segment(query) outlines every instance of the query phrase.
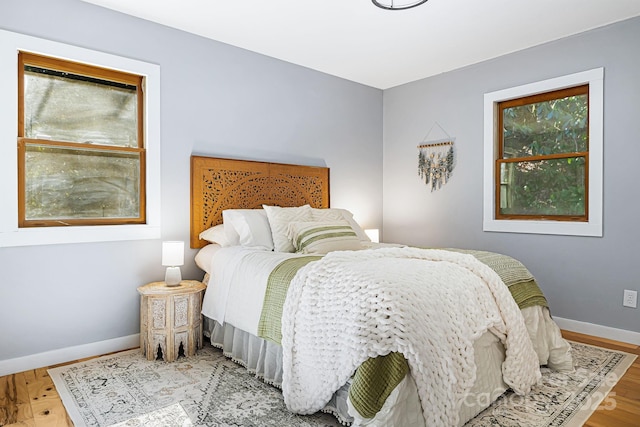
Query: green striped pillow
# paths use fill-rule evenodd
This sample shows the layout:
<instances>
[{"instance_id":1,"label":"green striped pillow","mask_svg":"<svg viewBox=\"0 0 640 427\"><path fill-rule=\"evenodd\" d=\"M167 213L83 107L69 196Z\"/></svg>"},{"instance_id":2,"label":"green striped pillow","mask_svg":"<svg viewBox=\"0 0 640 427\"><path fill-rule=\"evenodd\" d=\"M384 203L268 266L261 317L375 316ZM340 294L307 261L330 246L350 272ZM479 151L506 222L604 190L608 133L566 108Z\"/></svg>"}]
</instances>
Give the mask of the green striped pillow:
<instances>
[{"instance_id":1,"label":"green striped pillow","mask_svg":"<svg viewBox=\"0 0 640 427\"><path fill-rule=\"evenodd\" d=\"M331 251L346 250L354 250L363 249L358 237L347 221L339 220L340 221L322 222L293 222L288 225L288 237L292 243L296 251L300 253L325 254Z\"/></svg>"}]
</instances>

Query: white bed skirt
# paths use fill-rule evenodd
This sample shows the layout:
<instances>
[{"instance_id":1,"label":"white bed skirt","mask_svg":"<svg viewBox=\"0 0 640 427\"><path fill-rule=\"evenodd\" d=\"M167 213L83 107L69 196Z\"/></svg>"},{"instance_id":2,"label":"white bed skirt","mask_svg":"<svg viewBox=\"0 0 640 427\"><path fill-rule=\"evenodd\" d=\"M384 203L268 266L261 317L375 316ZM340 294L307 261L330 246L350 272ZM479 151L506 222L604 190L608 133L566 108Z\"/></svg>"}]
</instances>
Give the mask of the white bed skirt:
<instances>
[{"instance_id":1,"label":"white bed skirt","mask_svg":"<svg viewBox=\"0 0 640 427\"><path fill-rule=\"evenodd\" d=\"M282 347L275 343L260 338L227 324L223 328L217 321L204 317L205 322L204 327L205 335L209 337L213 346L222 349L225 356L242 365L250 372L267 383L281 388L283 371L282 366ZM347 403L349 382L335 393L333 397L322 411L333 414L342 424L349 425L353 422L353 417L349 416Z\"/></svg>"}]
</instances>

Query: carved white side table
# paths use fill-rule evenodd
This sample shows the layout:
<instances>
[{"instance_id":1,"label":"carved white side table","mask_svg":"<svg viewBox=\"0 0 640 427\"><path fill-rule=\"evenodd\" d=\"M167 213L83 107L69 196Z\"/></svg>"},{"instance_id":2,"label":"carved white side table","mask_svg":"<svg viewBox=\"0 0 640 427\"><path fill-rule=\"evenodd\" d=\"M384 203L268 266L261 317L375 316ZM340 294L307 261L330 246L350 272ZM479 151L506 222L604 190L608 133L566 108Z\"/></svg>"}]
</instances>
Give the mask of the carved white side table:
<instances>
[{"instance_id":1,"label":"carved white side table","mask_svg":"<svg viewBox=\"0 0 640 427\"><path fill-rule=\"evenodd\" d=\"M185 280L178 285L170 287L163 282L153 282L137 288L141 296L140 315L140 345L142 353L149 360L163 359L168 362L175 361L180 355L189 356L194 355L197 349L202 348L203 340L202 320L201 311L202 299L206 286L199 281Z\"/></svg>"}]
</instances>

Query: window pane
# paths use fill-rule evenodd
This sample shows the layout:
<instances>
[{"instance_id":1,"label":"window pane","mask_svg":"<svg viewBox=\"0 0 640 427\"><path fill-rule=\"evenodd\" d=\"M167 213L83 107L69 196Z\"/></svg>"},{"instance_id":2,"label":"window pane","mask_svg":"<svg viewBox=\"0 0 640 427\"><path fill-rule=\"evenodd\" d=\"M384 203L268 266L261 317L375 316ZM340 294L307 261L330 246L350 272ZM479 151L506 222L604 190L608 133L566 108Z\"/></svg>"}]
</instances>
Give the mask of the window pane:
<instances>
[{"instance_id":1,"label":"window pane","mask_svg":"<svg viewBox=\"0 0 640 427\"><path fill-rule=\"evenodd\" d=\"M120 153L46 146L28 144L26 148L25 220L65 219L128 218L139 218L139 208L140 156L136 153Z\"/></svg>"},{"instance_id":2,"label":"window pane","mask_svg":"<svg viewBox=\"0 0 640 427\"><path fill-rule=\"evenodd\" d=\"M578 95L558 99L507 108L503 109L503 158L513 158L573 152L584 152L588 150L588 95Z\"/></svg>"},{"instance_id":3,"label":"window pane","mask_svg":"<svg viewBox=\"0 0 640 427\"><path fill-rule=\"evenodd\" d=\"M100 144L130 147L138 147L137 134L137 90L134 86L108 82L34 67L26 66L24 74L25 87L24 92L25 99L24 108L25 123L24 136L28 138L49 139L60 141L83 142L89 141Z\"/></svg>"},{"instance_id":4,"label":"window pane","mask_svg":"<svg viewBox=\"0 0 640 427\"><path fill-rule=\"evenodd\" d=\"M585 216L585 159L581 157L545 160L528 162L501 162L500 167L501 178L500 185L500 214L505 215L552 215Z\"/></svg>"}]
</instances>

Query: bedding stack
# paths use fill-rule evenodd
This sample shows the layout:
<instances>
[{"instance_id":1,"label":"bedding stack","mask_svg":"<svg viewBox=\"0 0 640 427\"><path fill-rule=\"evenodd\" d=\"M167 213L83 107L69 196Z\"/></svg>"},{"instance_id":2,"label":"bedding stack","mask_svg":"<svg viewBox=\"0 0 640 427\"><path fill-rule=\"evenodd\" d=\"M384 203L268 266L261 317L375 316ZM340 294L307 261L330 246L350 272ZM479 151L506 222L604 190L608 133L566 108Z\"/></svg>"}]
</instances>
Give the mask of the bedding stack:
<instances>
[{"instance_id":1,"label":"bedding stack","mask_svg":"<svg viewBox=\"0 0 640 427\"><path fill-rule=\"evenodd\" d=\"M207 273L208 287L203 304L203 315L209 320L212 343L270 383L282 387L288 408L304 414L322 410L334 413L341 422L369 426L398 425L461 425L485 408L509 387L525 395L540 376L538 366L542 363L561 370L573 368L568 345L549 316L545 298L528 270L513 258L490 252L422 249L372 243L349 211L342 209L315 209L307 205L291 208L263 205L263 209L243 209L223 210L223 223L201 233L199 237L212 243L199 251L195 261ZM486 399L468 399L482 394Z\"/></svg>"}]
</instances>

